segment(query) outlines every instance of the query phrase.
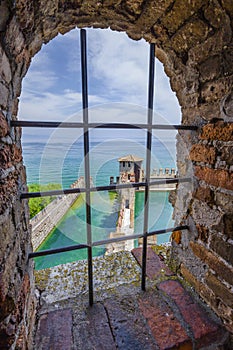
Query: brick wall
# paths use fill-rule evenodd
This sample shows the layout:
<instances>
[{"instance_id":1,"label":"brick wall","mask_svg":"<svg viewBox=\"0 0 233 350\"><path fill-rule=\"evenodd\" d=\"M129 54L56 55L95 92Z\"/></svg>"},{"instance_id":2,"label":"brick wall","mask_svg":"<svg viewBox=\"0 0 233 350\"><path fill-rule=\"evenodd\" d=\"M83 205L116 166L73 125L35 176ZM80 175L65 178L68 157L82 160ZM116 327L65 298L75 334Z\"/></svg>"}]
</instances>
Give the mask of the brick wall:
<instances>
[{"instance_id":1,"label":"brick wall","mask_svg":"<svg viewBox=\"0 0 233 350\"><path fill-rule=\"evenodd\" d=\"M20 193L25 190L25 170L22 163L21 148L21 130L17 128L10 128L10 120L17 118L18 100L21 90L21 82L29 66L31 57L39 51L42 45L56 36L59 32L63 34L76 26L92 26L102 28L110 27L114 30L124 31L135 40L142 38L156 43L156 56L161 60L182 108L182 124L196 124L199 128L198 132L180 132L177 141L177 162L180 175L188 175L193 177L193 182L190 187L183 184L178 187L174 213L176 224L187 223L191 229L180 233L180 238L173 242L173 257L177 267L196 289L223 319L231 330L232 307L230 294L232 269L232 132L233 96L232 92L233 74L232 52L233 4L231 0L185 0L133 1L129 0L111 1L43 1L20 0L15 2L4 0L0 4L0 152L1 209L0 278L0 306L1 310L0 329L0 347L4 349L13 348L24 349L29 347L30 319L33 315L33 284L32 267L26 258L31 249L27 202L18 200Z\"/></svg>"}]
</instances>

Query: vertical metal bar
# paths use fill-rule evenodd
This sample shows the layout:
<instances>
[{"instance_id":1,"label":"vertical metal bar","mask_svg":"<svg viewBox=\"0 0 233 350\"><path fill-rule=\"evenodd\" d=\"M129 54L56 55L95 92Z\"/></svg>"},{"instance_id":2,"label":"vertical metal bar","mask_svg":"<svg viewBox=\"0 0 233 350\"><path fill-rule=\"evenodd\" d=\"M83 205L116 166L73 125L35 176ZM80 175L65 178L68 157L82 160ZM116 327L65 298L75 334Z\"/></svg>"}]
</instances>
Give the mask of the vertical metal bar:
<instances>
[{"instance_id":1,"label":"vertical metal bar","mask_svg":"<svg viewBox=\"0 0 233 350\"><path fill-rule=\"evenodd\" d=\"M149 221L149 185L151 169L151 159L152 137L152 133L153 111L154 85L154 81L155 51L155 44L151 43L150 46L149 70L148 96L148 118L147 122L148 126L147 135L147 141L146 164L146 176L145 180L146 184L145 188L144 209L144 222L143 239L142 262L142 274L141 287L144 291L146 287L146 272L147 250L147 237Z\"/></svg>"},{"instance_id":2,"label":"vertical metal bar","mask_svg":"<svg viewBox=\"0 0 233 350\"><path fill-rule=\"evenodd\" d=\"M89 303L91 307L93 304L93 276L92 253L92 240L91 217L91 209L90 186L90 171L89 148L89 139L88 116L88 94L87 71L87 59L86 36L86 30L81 29L80 35L81 47L81 59L82 81L82 95L83 115L83 119L84 125L83 129L84 133L84 153L85 175L85 185L87 190L86 195L86 217L87 239L87 244L89 245L88 252L88 273L89 295Z\"/></svg>"}]
</instances>

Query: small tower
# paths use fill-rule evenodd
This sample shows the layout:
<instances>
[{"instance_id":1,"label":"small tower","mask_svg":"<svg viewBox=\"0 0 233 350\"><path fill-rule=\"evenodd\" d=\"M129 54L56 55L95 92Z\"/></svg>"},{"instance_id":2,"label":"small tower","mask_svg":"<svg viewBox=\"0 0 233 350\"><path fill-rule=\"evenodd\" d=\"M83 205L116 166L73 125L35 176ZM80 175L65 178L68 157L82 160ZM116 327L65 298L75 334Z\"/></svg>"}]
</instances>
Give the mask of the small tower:
<instances>
[{"instance_id":1,"label":"small tower","mask_svg":"<svg viewBox=\"0 0 233 350\"><path fill-rule=\"evenodd\" d=\"M119 165L119 174L120 176L119 183L136 182L141 182L143 177L142 163L143 159L133 155L128 155L126 156L118 159Z\"/></svg>"}]
</instances>

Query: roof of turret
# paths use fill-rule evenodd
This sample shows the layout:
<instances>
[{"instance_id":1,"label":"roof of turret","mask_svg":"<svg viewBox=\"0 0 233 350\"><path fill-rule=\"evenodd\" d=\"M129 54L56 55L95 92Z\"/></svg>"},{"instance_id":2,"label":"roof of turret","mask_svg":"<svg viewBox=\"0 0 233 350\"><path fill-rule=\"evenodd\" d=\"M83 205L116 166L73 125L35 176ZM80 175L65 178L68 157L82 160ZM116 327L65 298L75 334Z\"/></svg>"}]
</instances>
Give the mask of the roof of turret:
<instances>
[{"instance_id":1,"label":"roof of turret","mask_svg":"<svg viewBox=\"0 0 233 350\"><path fill-rule=\"evenodd\" d=\"M139 162L143 161L143 158L140 158L134 155L129 155L122 157L117 160L120 162L124 162L122 161L131 162Z\"/></svg>"}]
</instances>

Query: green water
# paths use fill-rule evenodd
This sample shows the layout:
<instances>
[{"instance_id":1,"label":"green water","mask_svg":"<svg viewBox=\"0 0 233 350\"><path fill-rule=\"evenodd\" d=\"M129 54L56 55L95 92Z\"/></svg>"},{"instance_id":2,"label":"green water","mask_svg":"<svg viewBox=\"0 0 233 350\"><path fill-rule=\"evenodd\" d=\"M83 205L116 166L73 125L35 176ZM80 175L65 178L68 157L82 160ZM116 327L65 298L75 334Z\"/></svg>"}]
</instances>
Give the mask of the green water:
<instances>
[{"instance_id":1,"label":"green water","mask_svg":"<svg viewBox=\"0 0 233 350\"><path fill-rule=\"evenodd\" d=\"M174 222L172 219L172 214L173 210L172 205L168 202L169 191L151 191L149 195L149 222L148 227L150 232L157 230L168 228L174 226ZM135 232L140 233L143 231L144 211L144 198L145 192L137 192L135 202ZM170 238L171 233L166 233L161 235L157 235L157 244L168 243Z\"/></svg>"},{"instance_id":2,"label":"green water","mask_svg":"<svg viewBox=\"0 0 233 350\"><path fill-rule=\"evenodd\" d=\"M78 199L58 224L56 228L54 228L46 239L42 244L37 251L74 245L78 244L87 243L86 237L87 235L85 205L85 196L80 195ZM115 231L117 219L118 219L118 209L119 205L116 193L112 192L102 192L100 193L92 193L91 197L92 235L93 241L101 240L109 237L110 232ZM87 258L87 249L82 249L35 258L35 269L42 269L78 260L82 260ZM105 251L105 247L93 247L93 256L103 255Z\"/></svg>"},{"instance_id":3,"label":"green water","mask_svg":"<svg viewBox=\"0 0 233 350\"><path fill-rule=\"evenodd\" d=\"M63 247L77 244L86 243L86 225L85 202L85 197L80 195L76 202L62 219L57 226L50 234L39 248L38 251L55 248ZM91 197L92 217L92 240L96 241L108 238L110 233L115 230L118 217L119 204L117 194L113 192L109 192L105 191L100 193L92 193ZM149 231L156 230L173 226L171 217L172 213L172 209L171 205L168 201L168 196L169 192L150 192L149 211ZM79 260L87 259L87 249L81 249L68 252L51 255L35 258L35 269L41 269ZM143 229L144 205L144 192L137 192L135 203L135 233L141 233ZM93 247L93 256L103 255L105 251L105 247ZM170 233L157 236L158 244L166 242L169 240Z\"/></svg>"}]
</instances>

